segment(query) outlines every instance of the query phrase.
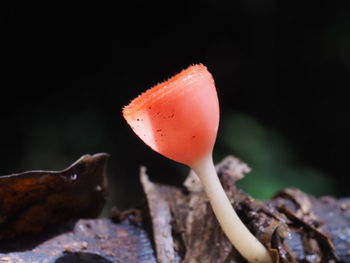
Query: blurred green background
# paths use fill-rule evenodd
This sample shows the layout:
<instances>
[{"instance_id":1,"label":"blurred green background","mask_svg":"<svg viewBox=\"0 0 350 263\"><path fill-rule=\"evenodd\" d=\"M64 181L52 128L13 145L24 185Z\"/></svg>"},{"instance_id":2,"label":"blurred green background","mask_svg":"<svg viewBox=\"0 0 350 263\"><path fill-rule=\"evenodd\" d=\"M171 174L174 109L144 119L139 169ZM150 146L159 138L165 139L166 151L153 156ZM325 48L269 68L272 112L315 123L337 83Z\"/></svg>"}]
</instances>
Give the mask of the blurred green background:
<instances>
[{"instance_id":1,"label":"blurred green background","mask_svg":"<svg viewBox=\"0 0 350 263\"><path fill-rule=\"evenodd\" d=\"M169 184L180 185L188 172L187 168L172 162L153 152L134 135L121 116L121 108L141 92L193 63L204 63L214 76L221 105L221 124L214 155L216 162L232 153L249 164L253 171L238 184L256 198L267 199L278 189L293 186L315 195L349 196L348 164L349 134L350 130L348 92L350 81L350 7L347 1L221 1L178 1L118 1L80 6L59 6L2 7L0 13L1 134L0 175L34 169L63 169L85 153L107 152L111 154L109 163L110 197L109 205L116 205L121 209L136 205L144 200L138 179L139 165L146 165L152 180Z\"/></svg>"},{"instance_id":2,"label":"blurred green background","mask_svg":"<svg viewBox=\"0 0 350 263\"><path fill-rule=\"evenodd\" d=\"M247 192L256 198L263 199L269 199L277 190L289 187L296 187L308 193L318 196L326 194L333 195L337 194L336 188L337 188L336 182L332 177L327 175L319 169L313 167L309 164L301 162L300 158L296 155L296 149L291 145L277 132L264 126L255 119L248 115L236 113L231 113L223 118L221 131L219 135L217 156L222 158L222 152L230 152L234 153L247 163L252 170L243 180L238 181L238 185Z\"/></svg>"}]
</instances>

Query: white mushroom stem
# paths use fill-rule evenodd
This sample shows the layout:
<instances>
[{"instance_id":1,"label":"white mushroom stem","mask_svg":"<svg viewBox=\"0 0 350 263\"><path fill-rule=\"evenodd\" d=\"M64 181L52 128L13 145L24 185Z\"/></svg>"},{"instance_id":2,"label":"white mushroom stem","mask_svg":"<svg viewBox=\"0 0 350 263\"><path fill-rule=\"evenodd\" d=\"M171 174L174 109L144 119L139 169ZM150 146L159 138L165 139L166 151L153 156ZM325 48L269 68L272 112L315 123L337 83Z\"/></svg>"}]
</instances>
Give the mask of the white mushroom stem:
<instances>
[{"instance_id":1,"label":"white mushroom stem","mask_svg":"<svg viewBox=\"0 0 350 263\"><path fill-rule=\"evenodd\" d=\"M247 228L240 219L231 204L219 180L211 155L209 155L191 167L199 177L203 185L211 204L213 210L224 232L238 252L248 261L251 263L273 263L267 250Z\"/></svg>"}]
</instances>

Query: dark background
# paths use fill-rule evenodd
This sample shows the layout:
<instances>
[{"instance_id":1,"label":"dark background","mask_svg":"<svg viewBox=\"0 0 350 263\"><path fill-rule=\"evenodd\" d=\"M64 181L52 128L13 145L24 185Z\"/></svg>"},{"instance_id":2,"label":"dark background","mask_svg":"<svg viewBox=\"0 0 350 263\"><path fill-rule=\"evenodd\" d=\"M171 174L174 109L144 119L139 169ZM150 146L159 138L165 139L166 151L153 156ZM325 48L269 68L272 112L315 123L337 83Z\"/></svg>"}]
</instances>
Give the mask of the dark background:
<instances>
[{"instance_id":1,"label":"dark background","mask_svg":"<svg viewBox=\"0 0 350 263\"><path fill-rule=\"evenodd\" d=\"M121 116L121 108L142 91L178 72L192 63L204 63L214 76L221 104L222 120L215 155L216 162L228 154L235 154L249 163L254 169L244 188L256 197L267 198L279 187L295 186L316 195L348 196L348 165L350 138L348 87L350 83L350 11L346 1L256 1L248 0L222 1L207 0L203 1L117 1L105 5L9 7L0 9L0 52L1 100L0 175L32 169L62 169L86 153L107 152L111 154L109 165L112 203L124 208L138 203L143 198L138 179L138 169L141 164L147 165L152 180L173 184L180 184L188 170L149 150L131 131ZM269 191L258 194L262 188Z\"/></svg>"}]
</instances>

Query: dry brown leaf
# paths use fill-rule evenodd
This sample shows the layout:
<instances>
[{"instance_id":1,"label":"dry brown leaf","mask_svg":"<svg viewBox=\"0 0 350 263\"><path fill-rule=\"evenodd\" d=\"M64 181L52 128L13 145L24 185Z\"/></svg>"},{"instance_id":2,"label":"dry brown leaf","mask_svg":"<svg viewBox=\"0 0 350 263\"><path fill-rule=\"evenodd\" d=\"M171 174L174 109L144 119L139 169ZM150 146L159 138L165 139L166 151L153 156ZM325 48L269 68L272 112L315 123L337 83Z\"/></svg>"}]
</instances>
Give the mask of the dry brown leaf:
<instances>
[{"instance_id":1,"label":"dry brown leaf","mask_svg":"<svg viewBox=\"0 0 350 263\"><path fill-rule=\"evenodd\" d=\"M97 154L95 155L85 155L69 167L61 171L32 171L4 176L0 176L0 239L12 238L24 234L36 234L42 231L45 227L59 224L74 218L85 218L96 217L100 212L105 202L107 182L106 181L105 170L106 162L108 158L108 154Z\"/></svg>"}]
</instances>

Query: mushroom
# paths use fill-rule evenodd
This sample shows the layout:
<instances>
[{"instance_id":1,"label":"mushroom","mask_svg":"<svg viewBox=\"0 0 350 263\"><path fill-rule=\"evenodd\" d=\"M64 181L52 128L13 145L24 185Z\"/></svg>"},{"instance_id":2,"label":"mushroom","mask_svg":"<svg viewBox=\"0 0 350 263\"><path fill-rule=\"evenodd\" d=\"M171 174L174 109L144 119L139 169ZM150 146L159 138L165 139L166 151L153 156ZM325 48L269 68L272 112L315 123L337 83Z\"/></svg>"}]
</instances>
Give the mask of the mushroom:
<instances>
[{"instance_id":1,"label":"mushroom","mask_svg":"<svg viewBox=\"0 0 350 263\"><path fill-rule=\"evenodd\" d=\"M201 181L209 199L213 210L223 230L237 251L248 261L252 263L272 263L271 258L267 250L247 228L237 215L225 193L216 173L212 158L212 153L216 138L219 122L219 103L213 78L204 65L199 64L191 66L164 82L157 85L138 96L127 106L123 108L123 116L136 134L150 147L155 151L173 160L184 164L193 169Z\"/></svg>"}]
</instances>

